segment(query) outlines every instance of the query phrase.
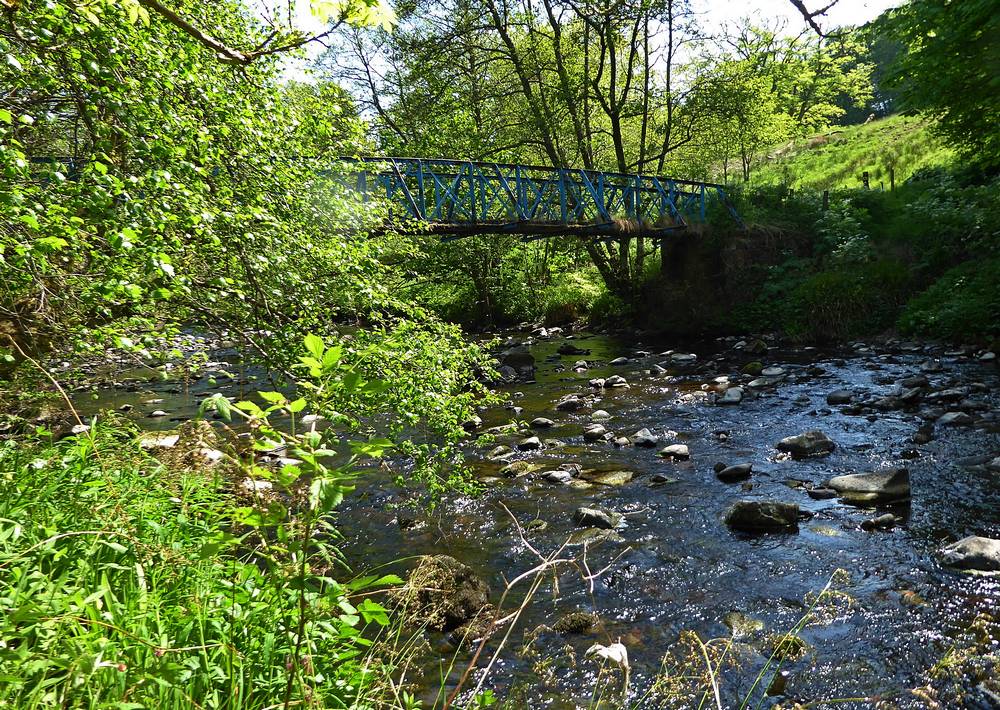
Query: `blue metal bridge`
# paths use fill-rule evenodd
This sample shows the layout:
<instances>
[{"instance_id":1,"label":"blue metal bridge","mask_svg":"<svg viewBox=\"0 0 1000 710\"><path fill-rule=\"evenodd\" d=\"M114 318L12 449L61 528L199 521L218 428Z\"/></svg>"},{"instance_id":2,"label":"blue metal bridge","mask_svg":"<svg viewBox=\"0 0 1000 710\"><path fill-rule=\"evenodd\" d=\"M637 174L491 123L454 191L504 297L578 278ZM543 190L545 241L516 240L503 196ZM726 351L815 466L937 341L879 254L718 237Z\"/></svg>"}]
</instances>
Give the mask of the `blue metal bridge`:
<instances>
[{"instance_id":1,"label":"blue metal bridge","mask_svg":"<svg viewBox=\"0 0 1000 710\"><path fill-rule=\"evenodd\" d=\"M388 200L392 222L418 221L446 239L488 233L510 233L532 238L567 235L603 238L638 237L661 238L694 222L705 222L710 209L720 207L742 227L742 220L728 198L722 185L646 175L472 161L386 157L382 158L341 158L347 166L345 182L365 200Z\"/></svg>"}]
</instances>

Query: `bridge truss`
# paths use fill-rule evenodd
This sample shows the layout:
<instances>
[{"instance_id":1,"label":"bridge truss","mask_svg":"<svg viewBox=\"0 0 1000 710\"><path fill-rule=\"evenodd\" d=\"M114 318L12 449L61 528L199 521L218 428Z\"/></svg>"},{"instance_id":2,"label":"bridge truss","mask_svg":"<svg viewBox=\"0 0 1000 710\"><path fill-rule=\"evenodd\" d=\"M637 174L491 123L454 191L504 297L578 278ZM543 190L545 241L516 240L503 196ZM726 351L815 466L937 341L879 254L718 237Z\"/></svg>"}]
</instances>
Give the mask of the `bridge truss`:
<instances>
[{"instance_id":1,"label":"bridge truss","mask_svg":"<svg viewBox=\"0 0 1000 710\"><path fill-rule=\"evenodd\" d=\"M414 220L429 224L431 231L450 239L486 233L514 233L529 238L568 235L608 238L628 236L661 238L694 222L705 222L710 209L721 206L739 225L743 223L721 185L646 175L471 161L387 157L383 158L342 158L348 166L344 179L365 200L388 200L392 221Z\"/></svg>"}]
</instances>

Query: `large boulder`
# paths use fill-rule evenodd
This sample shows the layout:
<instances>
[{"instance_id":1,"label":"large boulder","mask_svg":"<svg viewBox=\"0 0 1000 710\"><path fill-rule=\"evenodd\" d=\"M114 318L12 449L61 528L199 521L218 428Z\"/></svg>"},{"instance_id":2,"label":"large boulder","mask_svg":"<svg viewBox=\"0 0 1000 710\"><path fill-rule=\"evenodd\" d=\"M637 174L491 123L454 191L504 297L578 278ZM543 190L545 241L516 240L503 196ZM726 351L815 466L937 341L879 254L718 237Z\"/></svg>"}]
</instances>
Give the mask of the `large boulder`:
<instances>
[{"instance_id":1,"label":"large boulder","mask_svg":"<svg viewBox=\"0 0 1000 710\"><path fill-rule=\"evenodd\" d=\"M825 485L834 490L847 502L858 504L871 504L907 500L910 496L910 478L907 468L896 468L875 472L837 476L829 480Z\"/></svg>"},{"instance_id":2,"label":"large boulder","mask_svg":"<svg viewBox=\"0 0 1000 710\"><path fill-rule=\"evenodd\" d=\"M501 365L508 366L516 370L533 370L535 363L535 359L528 348L523 346L518 346L505 350L499 354L498 359Z\"/></svg>"},{"instance_id":3,"label":"large boulder","mask_svg":"<svg viewBox=\"0 0 1000 710\"><path fill-rule=\"evenodd\" d=\"M476 575L471 568L446 555L424 556L412 572L405 586L391 593L407 620L437 631L452 631L478 616L488 616L492 608L489 602L490 590L486 582Z\"/></svg>"},{"instance_id":4,"label":"large boulder","mask_svg":"<svg viewBox=\"0 0 1000 710\"><path fill-rule=\"evenodd\" d=\"M797 530L799 517L799 506L795 503L770 501L742 500L735 503L726 514L725 519L726 524L733 529L754 532L787 531Z\"/></svg>"},{"instance_id":5,"label":"large boulder","mask_svg":"<svg viewBox=\"0 0 1000 710\"><path fill-rule=\"evenodd\" d=\"M976 536L970 536L946 546L940 550L940 556L943 563L948 566L965 570L987 572L1000 572L1000 540Z\"/></svg>"},{"instance_id":6,"label":"large boulder","mask_svg":"<svg viewBox=\"0 0 1000 710\"><path fill-rule=\"evenodd\" d=\"M794 458L803 458L826 455L830 453L836 448L836 444L824 433L816 430L797 435L784 438L776 444L776 448L780 451L791 454Z\"/></svg>"}]
</instances>

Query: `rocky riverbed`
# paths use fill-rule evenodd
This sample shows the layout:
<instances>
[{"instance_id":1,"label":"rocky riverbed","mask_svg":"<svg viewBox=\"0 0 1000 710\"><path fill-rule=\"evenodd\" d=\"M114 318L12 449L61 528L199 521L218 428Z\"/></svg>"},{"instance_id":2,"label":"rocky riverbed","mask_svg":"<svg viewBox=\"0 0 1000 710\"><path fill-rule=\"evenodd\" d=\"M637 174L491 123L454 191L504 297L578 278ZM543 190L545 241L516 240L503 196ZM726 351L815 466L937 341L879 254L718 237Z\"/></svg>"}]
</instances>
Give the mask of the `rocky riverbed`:
<instances>
[{"instance_id":1,"label":"rocky riverbed","mask_svg":"<svg viewBox=\"0 0 1000 710\"><path fill-rule=\"evenodd\" d=\"M989 655L998 653L993 622L1000 590L1000 379L994 353L915 343L852 344L833 350L787 347L774 340L751 338L677 344L538 330L513 335L499 354L506 406L481 412L471 423L467 454L484 489L482 495L446 497L432 513L408 505L408 496L378 472L365 480L339 514L349 559L369 566L403 558L401 570L415 565L414 555L448 555L438 566L471 584L446 623L433 625L421 683L430 694L444 671L454 685L475 647L458 639L463 628L471 639L490 630L475 619L475 598L493 615L505 584L555 551L569 561L546 575L498 656L485 686L525 707L588 707L596 687L608 682L604 700L623 698L623 653L630 672L625 696L634 707L697 706L703 695L679 679L705 673L690 633L708 642L711 659L727 649L718 674L722 707L737 707L748 694L765 706L851 697L846 707L903 707L996 706L997 680ZM133 405L130 414L158 428L192 415L201 396L222 386L216 376L182 387L168 381L139 387L137 392L101 391L89 407ZM978 671L967 671L948 697L930 670L950 653L966 648ZM250 377L220 365L229 387L253 387ZM504 600L501 616L519 604L529 584L523 583ZM496 633L481 658L500 646ZM812 610L811 624L797 625Z\"/></svg>"}]
</instances>

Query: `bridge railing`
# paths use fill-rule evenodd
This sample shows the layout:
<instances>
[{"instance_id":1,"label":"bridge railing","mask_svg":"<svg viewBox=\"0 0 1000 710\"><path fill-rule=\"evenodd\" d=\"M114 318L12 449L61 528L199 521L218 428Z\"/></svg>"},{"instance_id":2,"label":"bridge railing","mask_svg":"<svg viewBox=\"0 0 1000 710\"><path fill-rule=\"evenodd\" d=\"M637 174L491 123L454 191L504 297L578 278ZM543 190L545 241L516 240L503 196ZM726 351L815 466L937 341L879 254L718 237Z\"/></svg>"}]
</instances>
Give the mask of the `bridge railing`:
<instances>
[{"instance_id":1,"label":"bridge railing","mask_svg":"<svg viewBox=\"0 0 1000 710\"><path fill-rule=\"evenodd\" d=\"M411 219L430 223L435 232L459 235L491 230L540 235L555 233L613 236L629 233L657 236L686 227L689 221L705 222L709 203L720 202L734 219L741 223L722 185L646 175L487 162L408 158L341 158L343 162L359 169L346 171L350 185L365 200L376 198L389 201L393 219Z\"/></svg>"}]
</instances>

